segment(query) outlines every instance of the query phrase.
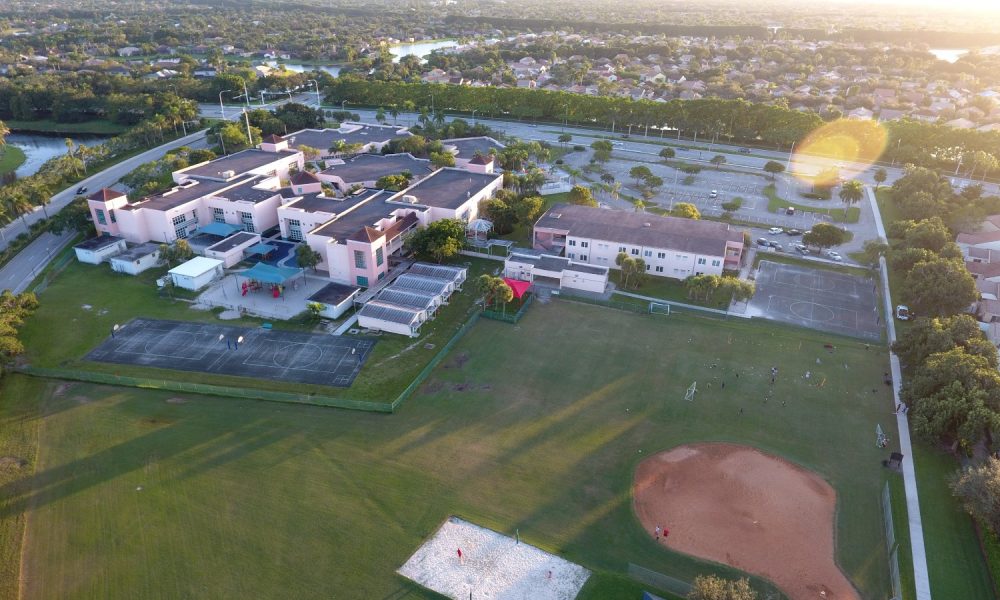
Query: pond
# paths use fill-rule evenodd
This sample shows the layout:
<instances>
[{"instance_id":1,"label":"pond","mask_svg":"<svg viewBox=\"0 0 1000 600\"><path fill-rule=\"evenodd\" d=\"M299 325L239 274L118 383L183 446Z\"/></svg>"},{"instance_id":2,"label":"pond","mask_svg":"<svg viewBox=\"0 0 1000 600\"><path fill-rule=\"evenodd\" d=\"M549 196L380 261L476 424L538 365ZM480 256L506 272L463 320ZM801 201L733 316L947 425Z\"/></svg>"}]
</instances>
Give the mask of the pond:
<instances>
[{"instance_id":1,"label":"pond","mask_svg":"<svg viewBox=\"0 0 1000 600\"><path fill-rule=\"evenodd\" d=\"M280 65L285 67L289 71L300 73L316 70L324 71L334 77L338 76L341 70L341 66L337 65L307 65L295 63L289 63L274 61L265 61L264 64L269 67L276 68Z\"/></svg>"},{"instance_id":2,"label":"pond","mask_svg":"<svg viewBox=\"0 0 1000 600\"><path fill-rule=\"evenodd\" d=\"M457 40L441 40L435 41L407 43L395 45L390 47L390 53L394 55L393 62L398 62L403 56L414 55L424 58L435 50L446 48L454 47L458 45Z\"/></svg>"},{"instance_id":3,"label":"pond","mask_svg":"<svg viewBox=\"0 0 1000 600\"><path fill-rule=\"evenodd\" d=\"M938 59L950 63L954 63L962 56L970 52L966 49L933 49L933 48L928 51Z\"/></svg>"},{"instance_id":4,"label":"pond","mask_svg":"<svg viewBox=\"0 0 1000 600\"><path fill-rule=\"evenodd\" d=\"M76 145L94 146L102 143L110 138L106 136L89 135L83 136L47 135L23 133L11 133L6 138L6 143L16 146L26 154L26 160L15 172L18 179L35 174L43 163L56 156L67 153L67 148L65 142L66 137L71 137Z\"/></svg>"}]
</instances>

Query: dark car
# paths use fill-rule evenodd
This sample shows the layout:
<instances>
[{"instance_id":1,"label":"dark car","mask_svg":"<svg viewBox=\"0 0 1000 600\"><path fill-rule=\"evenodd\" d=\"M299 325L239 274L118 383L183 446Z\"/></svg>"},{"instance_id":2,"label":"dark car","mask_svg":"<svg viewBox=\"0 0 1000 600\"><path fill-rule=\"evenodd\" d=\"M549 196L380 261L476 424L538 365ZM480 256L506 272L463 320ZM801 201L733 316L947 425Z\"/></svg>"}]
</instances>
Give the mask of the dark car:
<instances>
[{"instance_id":1,"label":"dark car","mask_svg":"<svg viewBox=\"0 0 1000 600\"><path fill-rule=\"evenodd\" d=\"M740 147L742 148L739 148L738 152L742 154L748 154L751 152L749 148L745 147Z\"/></svg>"},{"instance_id":2,"label":"dark car","mask_svg":"<svg viewBox=\"0 0 1000 600\"><path fill-rule=\"evenodd\" d=\"M783 251L783 246L779 243L773 240L768 242L768 245L773 248L779 251Z\"/></svg>"},{"instance_id":3,"label":"dark car","mask_svg":"<svg viewBox=\"0 0 1000 600\"><path fill-rule=\"evenodd\" d=\"M87 192L88 188L84 186L80 186L76 191L76 195L81 195Z\"/></svg>"},{"instance_id":4,"label":"dark car","mask_svg":"<svg viewBox=\"0 0 1000 600\"><path fill-rule=\"evenodd\" d=\"M785 230L785 234L792 236L798 236L803 234L800 230L792 228L793 229L789 229Z\"/></svg>"},{"instance_id":5,"label":"dark car","mask_svg":"<svg viewBox=\"0 0 1000 600\"><path fill-rule=\"evenodd\" d=\"M765 238L758 238L756 241L757 245L763 247L768 247L770 246L770 242Z\"/></svg>"}]
</instances>

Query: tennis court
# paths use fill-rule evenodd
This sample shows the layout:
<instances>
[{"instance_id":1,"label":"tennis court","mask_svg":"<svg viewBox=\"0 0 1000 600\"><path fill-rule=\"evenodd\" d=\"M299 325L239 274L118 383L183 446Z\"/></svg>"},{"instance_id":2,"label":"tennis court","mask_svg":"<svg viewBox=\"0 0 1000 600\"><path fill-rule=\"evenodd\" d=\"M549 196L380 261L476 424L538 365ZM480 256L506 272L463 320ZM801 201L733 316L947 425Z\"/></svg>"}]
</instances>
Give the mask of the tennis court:
<instances>
[{"instance_id":1,"label":"tennis court","mask_svg":"<svg viewBox=\"0 0 1000 600\"><path fill-rule=\"evenodd\" d=\"M765 261L760 262L756 283L756 292L748 307L748 314L832 333L876 340L881 338L882 326L875 283L872 279L823 269Z\"/></svg>"},{"instance_id":2,"label":"tennis court","mask_svg":"<svg viewBox=\"0 0 1000 600\"><path fill-rule=\"evenodd\" d=\"M127 323L85 357L88 361L147 366L175 370L200 372L349 388L372 351L376 340L365 338L300 333L259 328L245 328L208 324L137 318Z\"/></svg>"}]
</instances>

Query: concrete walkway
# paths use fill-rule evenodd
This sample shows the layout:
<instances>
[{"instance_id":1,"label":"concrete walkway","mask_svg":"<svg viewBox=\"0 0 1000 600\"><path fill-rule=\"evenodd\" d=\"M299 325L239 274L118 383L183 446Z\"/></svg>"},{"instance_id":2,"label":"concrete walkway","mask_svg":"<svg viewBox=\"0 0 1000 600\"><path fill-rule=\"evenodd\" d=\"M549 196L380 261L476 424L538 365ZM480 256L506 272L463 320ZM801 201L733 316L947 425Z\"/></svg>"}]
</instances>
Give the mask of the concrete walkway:
<instances>
[{"instance_id":1,"label":"concrete walkway","mask_svg":"<svg viewBox=\"0 0 1000 600\"><path fill-rule=\"evenodd\" d=\"M904 457L902 464L913 565L916 600L930 600L931 596L916 477L907 414L901 411L896 415L900 449ZM893 316L893 305L890 293L886 258L880 257L880 268L886 314L888 337L890 345L896 341L896 335ZM899 406L902 379L899 358L890 349L890 363L895 405ZM875 217L875 223L881 242L887 242L885 231L874 193L867 185L865 191Z\"/></svg>"}]
</instances>

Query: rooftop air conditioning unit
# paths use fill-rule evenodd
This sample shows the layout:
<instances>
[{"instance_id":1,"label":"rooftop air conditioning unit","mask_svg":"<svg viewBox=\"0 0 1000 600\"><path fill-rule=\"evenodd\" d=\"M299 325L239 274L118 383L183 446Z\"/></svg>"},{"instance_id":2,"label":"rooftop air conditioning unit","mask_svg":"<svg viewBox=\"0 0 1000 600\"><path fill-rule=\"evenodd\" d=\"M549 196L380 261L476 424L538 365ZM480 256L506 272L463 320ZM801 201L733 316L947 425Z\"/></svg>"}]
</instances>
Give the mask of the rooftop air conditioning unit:
<instances>
[{"instance_id":1,"label":"rooftop air conditioning unit","mask_svg":"<svg viewBox=\"0 0 1000 600\"><path fill-rule=\"evenodd\" d=\"M418 201L417 197L408 194L402 197L402 201L408 203L412 204L416 204L419 202Z\"/></svg>"},{"instance_id":2,"label":"rooftop air conditioning unit","mask_svg":"<svg viewBox=\"0 0 1000 600\"><path fill-rule=\"evenodd\" d=\"M228 170L220 172L220 176L224 179L228 180L236 176L236 175L235 171L231 170Z\"/></svg>"}]
</instances>

